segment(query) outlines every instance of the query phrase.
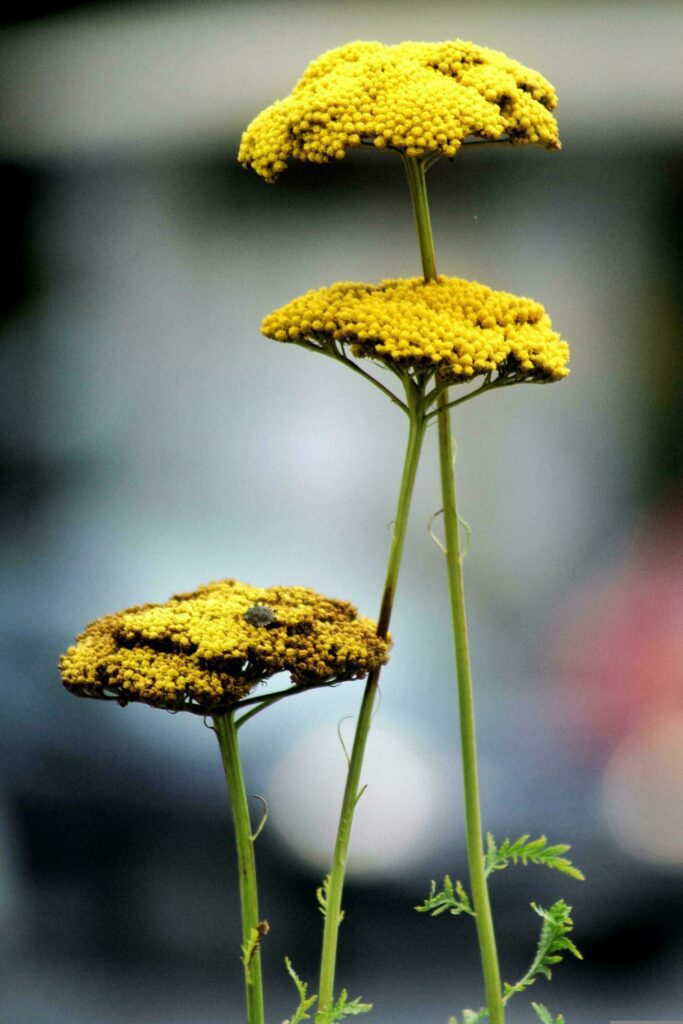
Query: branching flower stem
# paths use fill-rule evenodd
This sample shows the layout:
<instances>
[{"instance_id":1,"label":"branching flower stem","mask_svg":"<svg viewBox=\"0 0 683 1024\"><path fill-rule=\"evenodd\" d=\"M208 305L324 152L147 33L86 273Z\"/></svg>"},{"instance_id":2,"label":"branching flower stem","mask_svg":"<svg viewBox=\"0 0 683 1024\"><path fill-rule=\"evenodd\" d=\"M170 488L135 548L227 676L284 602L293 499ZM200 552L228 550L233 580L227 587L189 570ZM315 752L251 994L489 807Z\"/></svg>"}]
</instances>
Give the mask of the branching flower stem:
<instances>
[{"instance_id":1,"label":"branching flower stem","mask_svg":"<svg viewBox=\"0 0 683 1024\"><path fill-rule=\"evenodd\" d=\"M246 792L239 753L236 724L233 709L213 717L214 727L218 740L229 794L235 831L242 921L243 952L248 1024L264 1024L264 1010L260 944L254 937L259 935L259 911L253 836Z\"/></svg>"},{"instance_id":2,"label":"branching flower stem","mask_svg":"<svg viewBox=\"0 0 683 1024\"><path fill-rule=\"evenodd\" d=\"M319 1013L328 1010L333 1003L338 934L342 916L341 907L349 844L354 813L360 792L360 776L380 675L379 667L368 676L358 718L349 764L332 864L327 889L327 903L324 928L319 988ZM378 620L378 633L382 638L387 636L398 579L415 479L427 421L424 388L406 375L404 382L410 427L383 593Z\"/></svg>"},{"instance_id":3,"label":"branching flower stem","mask_svg":"<svg viewBox=\"0 0 683 1024\"><path fill-rule=\"evenodd\" d=\"M464 787L468 864L490 1024L504 1024L504 1008L496 944L485 870L483 833L481 822L473 694L464 592L463 573L453 468L453 448L450 419L450 405L446 388L437 396L440 465L442 486L447 565L457 672L462 764ZM429 212L424 163L419 158L403 157L412 198L425 280L436 279L436 264Z\"/></svg>"}]
</instances>

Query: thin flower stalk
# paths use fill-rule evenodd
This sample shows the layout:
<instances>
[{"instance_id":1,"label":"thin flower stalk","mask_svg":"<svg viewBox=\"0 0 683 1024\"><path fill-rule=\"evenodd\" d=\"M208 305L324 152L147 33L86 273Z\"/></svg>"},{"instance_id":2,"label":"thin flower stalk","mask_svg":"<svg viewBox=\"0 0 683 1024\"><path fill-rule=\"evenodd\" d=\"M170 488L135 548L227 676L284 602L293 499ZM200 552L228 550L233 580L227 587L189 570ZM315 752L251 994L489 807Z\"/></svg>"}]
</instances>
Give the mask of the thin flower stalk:
<instances>
[{"instance_id":1,"label":"thin flower stalk","mask_svg":"<svg viewBox=\"0 0 683 1024\"><path fill-rule=\"evenodd\" d=\"M260 939L268 925L260 921L254 843L247 797L241 765L234 712L232 710L213 718L213 727L218 740L229 796L235 833L241 913L242 937L242 959L244 971L248 1024L264 1024L264 1007Z\"/></svg>"},{"instance_id":2,"label":"thin flower stalk","mask_svg":"<svg viewBox=\"0 0 683 1024\"><path fill-rule=\"evenodd\" d=\"M439 450L445 536L445 547L456 661L465 810L468 865L490 1024L504 1024L504 1008L496 942L485 871L484 848L480 806L474 707L461 554L453 468L453 452L448 391L447 387L437 395ZM424 163L421 159L405 156L404 160L413 204L425 279L436 278L436 263L429 211Z\"/></svg>"},{"instance_id":3,"label":"thin flower stalk","mask_svg":"<svg viewBox=\"0 0 683 1024\"><path fill-rule=\"evenodd\" d=\"M349 845L355 809L360 795L360 777L381 670L379 665L368 677L359 713L348 769L332 863L327 886L327 901L322 945L319 990L319 1012L325 1012L333 1005L336 963L339 932L342 916L342 899ZM378 636L383 639L387 636L395 597L415 480L427 422L423 388L406 378L405 382L410 424L409 434L396 512L378 621Z\"/></svg>"}]
</instances>

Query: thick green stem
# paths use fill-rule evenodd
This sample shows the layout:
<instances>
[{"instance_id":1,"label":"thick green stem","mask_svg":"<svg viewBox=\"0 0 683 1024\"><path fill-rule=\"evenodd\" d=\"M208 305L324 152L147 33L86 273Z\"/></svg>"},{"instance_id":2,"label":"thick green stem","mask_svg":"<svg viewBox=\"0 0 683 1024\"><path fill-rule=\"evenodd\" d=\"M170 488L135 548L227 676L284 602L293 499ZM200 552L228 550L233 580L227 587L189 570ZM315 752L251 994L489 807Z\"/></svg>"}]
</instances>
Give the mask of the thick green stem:
<instances>
[{"instance_id":1,"label":"thick green stem","mask_svg":"<svg viewBox=\"0 0 683 1024\"><path fill-rule=\"evenodd\" d=\"M409 184L415 217L416 225L425 280L437 279L437 275L434 246L427 194L425 165L422 160L404 156L403 160Z\"/></svg>"},{"instance_id":2,"label":"thick green stem","mask_svg":"<svg viewBox=\"0 0 683 1024\"><path fill-rule=\"evenodd\" d=\"M327 1010L333 1004L335 971L342 898L349 844L354 813L360 791L360 776L380 675L379 667L368 676L359 714L349 764L332 865L327 888L327 906L324 928L319 989L319 1011ZM387 568L386 577L378 621L378 633L382 638L387 635L398 578L415 478L426 425L425 412L422 398L414 394L410 414L410 429Z\"/></svg>"},{"instance_id":3,"label":"thick green stem","mask_svg":"<svg viewBox=\"0 0 683 1024\"><path fill-rule=\"evenodd\" d=\"M453 469L453 449L446 392L439 396L439 444L447 563L458 685L458 694L466 824L468 864L490 1024L504 1024L504 1015L496 943L484 864L484 845L481 821L473 695L459 531Z\"/></svg>"},{"instance_id":4,"label":"thick green stem","mask_svg":"<svg viewBox=\"0 0 683 1024\"><path fill-rule=\"evenodd\" d=\"M229 711L224 714L214 716L214 725L220 748L229 794L235 831L241 908L243 957L245 980L248 1024L264 1024L264 1011L261 961L259 943L259 913L254 846L247 798L240 760L236 726L233 713Z\"/></svg>"},{"instance_id":5,"label":"thick green stem","mask_svg":"<svg viewBox=\"0 0 683 1024\"><path fill-rule=\"evenodd\" d=\"M504 1024L504 1010L495 937L484 865L484 848L481 820L473 694L467 628L461 554L453 469L453 454L448 393L445 388L438 396L439 451L442 486L447 565L457 672L468 864L490 1024ZM436 265L427 194L424 164L420 160L405 157L405 163L415 215L425 280L436 279Z\"/></svg>"}]
</instances>

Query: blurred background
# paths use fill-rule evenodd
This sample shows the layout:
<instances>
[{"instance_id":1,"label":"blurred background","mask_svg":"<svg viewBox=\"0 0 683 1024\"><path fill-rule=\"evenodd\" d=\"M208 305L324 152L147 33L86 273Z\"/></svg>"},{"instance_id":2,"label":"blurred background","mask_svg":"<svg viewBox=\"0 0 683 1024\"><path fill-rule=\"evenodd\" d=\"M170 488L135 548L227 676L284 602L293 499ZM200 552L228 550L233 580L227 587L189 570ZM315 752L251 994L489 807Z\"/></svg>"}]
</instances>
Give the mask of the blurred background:
<instances>
[{"instance_id":1,"label":"blurred background","mask_svg":"<svg viewBox=\"0 0 683 1024\"><path fill-rule=\"evenodd\" d=\"M397 410L341 367L259 336L262 315L306 289L340 280L416 275L419 263L409 199L399 158L363 149L330 167L292 169L273 188L235 163L241 129L262 107L287 93L310 58L345 41L462 38L499 49L546 74L559 92L563 152L473 147L432 169L430 183L439 269L541 300L572 347L572 377L550 388L515 388L466 405L455 418L460 506L473 531L466 569L477 696L485 824L499 837L546 832L553 841L571 841L585 884L535 869L511 869L492 881L504 977L514 981L534 956L537 920L528 903L568 899L585 963L567 963L529 994L572 1023L683 1018L683 412L682 408L683 8L680 3L567 3L181 2L55 3L6 4L0 30L0 189L7 263L0 281L1 666L4 707L0 743L0 1017L4 1024L212 1024L243 1019L233 838L216 744L197 718L74 700L60 688L56 660L88 620L229 575L260 585L302 583L377 613L407 425ZM421 469L393 625L395 647L371 737L352 850L338 978L351 992L375 1003L376 1024L436 1023L482 999L472 923L414 914L432 878L466 873L451 648L443 558L425 528L440 503L433 434ZM258 842L263 912L273 928L263 945L270 1021L281 1021L296 1004L283 956L314 986L321 924L313 892L327 870L345 764L336 725L358 710L360 683L280 703L242 733L248 788L268 799L271 818ZM510 1003L510 1024L531 1020L527 998Z\"/></svg>"}]
</instances>

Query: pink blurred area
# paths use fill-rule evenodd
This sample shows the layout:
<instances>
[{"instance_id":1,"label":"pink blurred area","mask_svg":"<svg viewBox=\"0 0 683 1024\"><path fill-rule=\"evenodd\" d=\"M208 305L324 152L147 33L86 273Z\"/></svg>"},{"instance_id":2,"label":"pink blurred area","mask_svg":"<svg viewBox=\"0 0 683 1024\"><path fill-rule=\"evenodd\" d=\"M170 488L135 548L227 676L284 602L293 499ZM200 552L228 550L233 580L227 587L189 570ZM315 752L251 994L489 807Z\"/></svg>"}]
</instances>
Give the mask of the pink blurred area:
<instances>
[{"instance_id":1,"label":"pink blurred area","mask_svg":"<svg viewBox=\"0 0 683 1024\"><path fill-rule=\"evenodd\" d=\"M560 704L562 727L571 743L603 751L651 718L683 711L683 490L678 489L644 512L625 553L608 569L584 584L559 614L550 631L549 661L554 680L554 699Z\"/></svg>"}]
</instances>

